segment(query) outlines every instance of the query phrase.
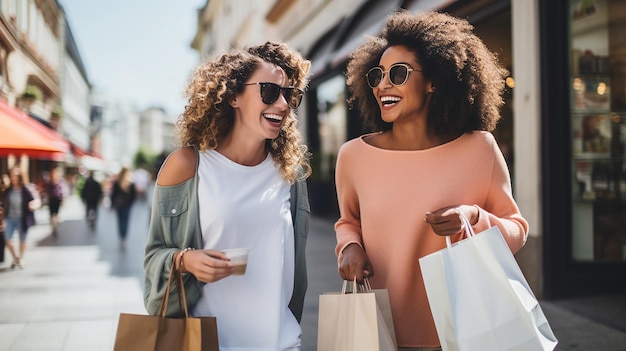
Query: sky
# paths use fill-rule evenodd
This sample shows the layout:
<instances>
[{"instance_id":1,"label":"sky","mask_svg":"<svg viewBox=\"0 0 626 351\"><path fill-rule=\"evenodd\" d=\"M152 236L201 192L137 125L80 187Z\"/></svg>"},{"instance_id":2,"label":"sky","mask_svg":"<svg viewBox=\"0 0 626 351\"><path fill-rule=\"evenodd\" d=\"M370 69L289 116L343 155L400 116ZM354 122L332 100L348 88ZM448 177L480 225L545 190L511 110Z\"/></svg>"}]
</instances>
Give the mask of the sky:
<instances>
[{"instance_id":1,"label":"sky","mask_svg":"<svg viewBox=\"0 0 626 351\"><path fill-rule=\"evenodd\" d=\"M139 111L149 107L163 107L168 115L176 117L182 113L186 101L183 96L183 91L193 68L199 64L199 54L189 46L196 32L197 20L197 10L206 4L206 0L117 0L97 1L75 0L58 0L63 8L87 73L88 78L95 91L105 93L129 104Z\"/></svg>"}]
</instances>

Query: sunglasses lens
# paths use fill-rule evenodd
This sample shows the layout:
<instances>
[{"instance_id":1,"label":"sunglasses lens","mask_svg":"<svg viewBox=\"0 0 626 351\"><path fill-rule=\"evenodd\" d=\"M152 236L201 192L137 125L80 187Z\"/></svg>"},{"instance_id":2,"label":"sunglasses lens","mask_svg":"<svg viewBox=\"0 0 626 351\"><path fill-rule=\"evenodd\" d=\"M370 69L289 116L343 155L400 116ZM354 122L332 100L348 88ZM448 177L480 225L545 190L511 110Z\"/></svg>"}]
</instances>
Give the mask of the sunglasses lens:
<instances>
[{"instance_id":1,"label":"sunglasses lens","mask_svg":"<svg viewBox=\"0 0 626 351\"><path fill-rule=\"evenodd\" d=\"M261 83L260 86L260 90L262 102L268 105L270 105L274 103L278 98L280 94L280 86L270 83Z\"/></svg>"},{"instance_id":2,"label":"sunglasses lens","mask_svg":"<svg viewBox=\"0 0 626 351\"><path fill-rule=\"evenodd\" d=\"M383 76L383 70L379 67L375 67L371 69L370 69L367 74L366 76L368 84L371 88L375 88L376 87L381 83Z\"/></svg>"},{"instance_id":3,"label":"sunglasses lens","mask_svg":"<svg viewBox=\"0 0 626 351\"><path fill-rule=\"evenodd\" d=\"M392 66L389 71L389 76L391 83L397 86L402 85L407 81L408 75L409 72L406 66L402 65L395 65L397 66Z\"/></svg>"},{"instance_id":4,"label":"sunglasses lens","mask_svg":"<svg viewBox=\"0 0 626 351\"><path fill-rule=\"evenodd\" d=\"M291 87L282 87L276 84L272 83L259 83L260 87L261 99L264 104L270 105L277 101L279 97L282 89L283 95L289 106L289 107L294 109L298 107L301 102L303 97L303 93L301 90Z\"/></svg>"}]
</instances>

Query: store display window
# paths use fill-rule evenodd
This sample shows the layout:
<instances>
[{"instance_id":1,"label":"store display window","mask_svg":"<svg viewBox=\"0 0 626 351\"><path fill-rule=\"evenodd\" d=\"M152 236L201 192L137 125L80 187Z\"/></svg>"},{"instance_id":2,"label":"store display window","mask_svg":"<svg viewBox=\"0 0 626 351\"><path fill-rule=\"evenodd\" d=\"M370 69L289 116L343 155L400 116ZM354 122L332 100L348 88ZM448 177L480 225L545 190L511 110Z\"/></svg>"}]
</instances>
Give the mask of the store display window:
<instances>
[{"instance_id":1,"label":"store display window","mask_svg":"<svg viewBox=\"0 0 626 351\"><path fill-rule=\"evenodd\" d=\"M626 0L570 0L569 22L570 26L570 92L572 171L572 256L575 261L586 262L626 261L626 165L625 161L626 131Z\"/></svg>"},{"instance_id":2,"label":"store display window","mask_svg":"<svg viewBox=\"0 0 626 351\"><path fill-rule=\"evenodd\" d=\"M320 143L320 148L314 156L315 166L317 166L320 180L327 181L334 180L334 172L337 155L341 146L347 139L347 114L345 100L345 79L342 75L337 75L321 83L317 89L318 112L317 117L318 132Z\"/></svg>"}]
</instances>

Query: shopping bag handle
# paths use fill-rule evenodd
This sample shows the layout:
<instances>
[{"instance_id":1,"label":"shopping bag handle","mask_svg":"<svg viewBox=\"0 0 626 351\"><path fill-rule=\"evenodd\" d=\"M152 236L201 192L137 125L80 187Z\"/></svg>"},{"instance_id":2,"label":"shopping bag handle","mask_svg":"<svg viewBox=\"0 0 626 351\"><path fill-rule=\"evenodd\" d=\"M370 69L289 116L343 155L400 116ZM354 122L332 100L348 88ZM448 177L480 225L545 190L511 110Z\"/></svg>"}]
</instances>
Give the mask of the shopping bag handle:
<instances>
[{"instance_id":1,"label":"shopping bag handle","mask_svg":"<svg viewBox=\"0 0 626 351\"><path fill-rule=\"evenodd\" d=\"M350 282L352 283L352 287L351 291L354 295L355 294L359 292L367 292L371 291L371 286L367 277L364 278L364 283L362 284L357 284L355 276L354 279ZM342 294L346 294L347 292L347 288L348 280L343 280Z\"/></svg>"},{"instance_id":2,"label":"shopping bag handle","mask_svg":"<svg viewBox=\"0 0 626 351\"><path fill-rule=\"evenodd\" d=\"M158 315L162 317L165 317L166 312L168 304L170 292L171 283L173 275L175 270L173 266L172 267L169 274L165 292L164 297L162 300Z\"/></svg>"},{"instance_id":3,"label":"shopping bag handle","mask_svg":"<svg viewBox=\"0 0 626 351\"><path fill-rule=\"evenodd\" d=\"M176 275L176 282L179 287L177 295L178 295L180 308L185 312L185 318L188 318L188 311L185 291L183 279L182 274L172 266L168 279L164 298L162 300L158 315L162 317L166 317L167 308L168 304L172 281L173 276Z\"/></svg>"},{"instance_id":4,"label":"shopping bag handle","mask_svg":"<svg viewBox=\"0 0 626 351\"><path fill-rule=\"evenodd\" d=\"M177 271L177 273L179 288L178 292L179 298L179 304L181 300L182 302L182 306L185 313L185 318L189 318L188 314L188 310L185 289L184 285L183 276L180 272Z\"/></svg>"},{"instance_id":5,"label":"shopping bag handle","mask_svg":"<svg viewBox=\"0 0 626 351\"><path fill-rule=\"evenodd\" d=\"M460 218L462 223L461 230L465 232L465 237L470 238L476 235L469 220L463 213L463 212L457 210L456 212L457 212ZM450 236L446 236L446 244L449 249L452 245L451 241Z\"/></svg>"}]
</instances>

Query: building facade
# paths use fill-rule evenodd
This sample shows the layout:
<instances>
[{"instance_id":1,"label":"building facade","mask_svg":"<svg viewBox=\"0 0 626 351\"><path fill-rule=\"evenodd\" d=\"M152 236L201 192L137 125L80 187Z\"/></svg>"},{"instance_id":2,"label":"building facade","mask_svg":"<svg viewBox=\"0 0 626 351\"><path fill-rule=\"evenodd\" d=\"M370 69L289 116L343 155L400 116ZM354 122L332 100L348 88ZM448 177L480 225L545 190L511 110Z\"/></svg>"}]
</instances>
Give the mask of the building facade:
<instances>
[{"instance_id":1,"label":"building facade","mask_svg":"<svg viewBox=\"0 0 626 351\"><path fill-rule=\"evenodd\" d=\"M40 135L44 139L65 146L56 153L43 153L29 148L13 151L3 147L0 159L0 172L5 173L11 167L19 164L30 182L39 182L46 179L51 169L60 166L64 167L69 180L77 172L83 158L98 154L92 143L97 139L90 118L90 103L91 87L80 55L63 9L56 0L7 0L0 3L0 98L5 105L5 113L13 115L14 119L3 118L3 123L24 123L24 127ZM16 135L13 137L24 139L24 136Z\"/></svg>"},{"instance_id":2,"label":"building facade","mask_svg":"<svg viewBox=\"0 0 626 351\"><path fill-rule=\"evenodd\" d=\"M44 140L46 150L32 149L43 145L29 145L23 142L16 143L0 140L0 174L7 174L9 168L19 164L29 182L39 182L46 179L51 168L60 166L64 168L68 179L75 180L75 175L87 169L102 171L105 175L117 172L122 166L133 167L135 154L143 147L149 156L154 157L165 151L173 149L173 124L162 110L149 108L140 113L129 102L121 101L105 96L92 87L71 29L66 19L64 10L57 0L2 0L0 4L0 128L8 128L6 124L19 122L24 124L21 129ZM14 139L24 140L24 136L15 135Z\"/></svg>"},{"instance_id":3,"label":"building facade","mask_svg":"<svg viewBox=\"0 0 626 351\"><path fill-rule=\"evenodd\" d=\"M314 174L309 180L311 206L314 213L334 218L338 216L334 186L334 162L340 144L365 132L357 114L346 105L345 68L348 56L363 40L364 35L379 33L387 14L400 9L411 11L444 11L469 20L475 27L475 31L510 71L501 122L494 133L510 168L515 198L530 226L529 241L516 257L535 293L543 298L554 298L626 291L626 173L624 167L624 148L626 137L626 88L626 58L626 3L618 0L569 0L565 1L531 0L389 0L385 1L281 0L256 2L254 11L234 11L232 2L211 0L199 11L197 33L192 45L199 53L201 61L230 47L239 47L267 40L287 41L312 61L312 77L306 96L298 112L301 126L313 155Z\"/></svg>"},{"instance_id":4,"label":"building facade","mask_svg":"<svg viewBox=\"0 0 626 351\"><path fill-rule=\"evenodd\" d=\"M116 173L123 167L133 168L133 159L140 146L139 135L140 137L139 115L133 107L128 103L99 92L96 89L92 94L92 105L93 117L97 116L100 122L100 130L99 135L101 147L102 158L105 163L105 168L111 172Z\"/></svg>"},{"instance_id":5,"label":"building facade","mask_svg":"<svg viewBox=\"0 0 626 351\"><path fill-rule=\"evenodd\" d=\"M167 115L164 109L156 107L152 107L145 110L139 114L140 122L139 133L140 147L153 155L165 152L169 153L177 147L175 140L174 129L175 127L171 117Z\"/></svg>"},{"instance_id":6,"label":"building facade","mask_svg":"<svg viewBox=\"0 0 626 351\"><path fill-rule=\"evenodd\" d=\"M61 129L65 137L82 153L90 153L95 152L93 142L94 137L91 123L90 115L91 107L91 86L88 79L86 69L83 63L71 30L67 22L65 22L64 41L64 47L62 61L61 94Z\"/></svg>"},{"instance_id":7,"label":"building facade","mask_svg":"<svg viewBox=\"0 0 626 351\"><path fill-rule=\"evenodd\" d=\"M0 58L2 62L2 86L1 91L10 104L23 106L29 103L30 93L34 93L38 97L31 108L43 117L47 117L60 99L61 54L63 49L64 37L64 17L61 9L56 1L12 0L2 1L0 8L0 19L2 23L0 31Z\"/></svg>"},{"instance_id":8,"label":"building facade","mask_svg":"<svg viewBox=\"0 0 626 351\"><path fill-rule=\"evenodd\" d=\"M63 72L63 55L65 39L65 19L63 11L56 0L37 1L33 0L7 0L0 3L0 98L6 106L5 113L18 117L13 122L19 121L46 140L56 140L65 146L58 153L44 154L33 152L10 153L5 149L3 153L5 157L0 157L0 169L4 174L10 166L19 164L25 173L27 179L34 182L58 162L64 161L65 155L71 156L69 145L58 131L60 131L61 83ZM40 122L46 130L33 125L31 119ZM9 123L5 115L2 122Z\"/></svg>"}]
</instances>

